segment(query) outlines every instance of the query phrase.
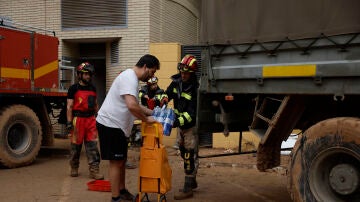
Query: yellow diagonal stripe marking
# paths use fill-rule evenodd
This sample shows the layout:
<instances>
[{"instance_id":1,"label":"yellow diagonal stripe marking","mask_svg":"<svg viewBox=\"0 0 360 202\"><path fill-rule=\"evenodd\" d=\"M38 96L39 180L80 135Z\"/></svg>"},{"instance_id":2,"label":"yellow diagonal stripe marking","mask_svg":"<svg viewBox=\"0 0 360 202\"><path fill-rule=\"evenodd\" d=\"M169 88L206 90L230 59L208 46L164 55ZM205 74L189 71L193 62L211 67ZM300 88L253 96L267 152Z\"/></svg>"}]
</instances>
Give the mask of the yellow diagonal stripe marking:
<instances>
[{"instance_id":1,"label":"yellow diagonal stripe marking","mask_svg":"<svg viewBox=\"0 0 360 202\"><path fill-rule=\"evenodd\" d=\"M53 71L58 69L58 61L56 60L52 62L40 67L36 69L35 68L34 77L36 79L49 73Z\"/></svg>"},{"instance_id":2,"label":"yellow diagonal stripe marking","mask_svg":"<svg viewBox=\"0 0 360 202\"><path fill-rule=\"evenodd\" d=\"M298 77L315 76L316 74L316 65L309 64L311 65L298 65L278 66L263 66L263 78L272 77Z\"/></svg>"}]
</instances>

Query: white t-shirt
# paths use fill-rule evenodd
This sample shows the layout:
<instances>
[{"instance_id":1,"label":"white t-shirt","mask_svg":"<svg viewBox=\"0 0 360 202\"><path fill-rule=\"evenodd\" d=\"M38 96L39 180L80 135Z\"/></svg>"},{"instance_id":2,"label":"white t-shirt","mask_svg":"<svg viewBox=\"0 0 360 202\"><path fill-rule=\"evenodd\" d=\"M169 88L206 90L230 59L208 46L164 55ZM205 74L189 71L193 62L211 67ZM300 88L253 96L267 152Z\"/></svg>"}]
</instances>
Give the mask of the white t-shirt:
<instances>
[{"instance_id":1,"label":"white t-shirt","mask_svg":"<svg viewBox=\"0 0 360 202\"><path fill-rule=\"evenodd\" d=\"M133 69L127 69L119 74L115 79L112 84L99 111L97 116L96 121L105 126L113 128L121 128L124 132L127 137L130 136L133 125L135 118L128 109L125 102L124 95L133 95L138 101L138 79Z\"/></svg>"}]
</instances>

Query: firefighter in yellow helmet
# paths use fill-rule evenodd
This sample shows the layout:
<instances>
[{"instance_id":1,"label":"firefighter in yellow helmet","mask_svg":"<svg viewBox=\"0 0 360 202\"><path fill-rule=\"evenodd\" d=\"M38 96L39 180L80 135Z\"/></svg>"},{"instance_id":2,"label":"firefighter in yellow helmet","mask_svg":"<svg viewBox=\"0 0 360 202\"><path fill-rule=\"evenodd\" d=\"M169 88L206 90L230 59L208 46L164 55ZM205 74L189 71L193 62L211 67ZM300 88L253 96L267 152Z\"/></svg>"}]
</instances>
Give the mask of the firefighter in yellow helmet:
<instances>
[{"instance_id":1,"label":"firefighter in yellow helmet","mask_svg":"<svg viewBox=\"0 0 360 202\"><path fill-rule=\"evenodd\" d=\"M185 180L184 185L180 192L174 194L174 200L180 200L193 197L193 189L197 188L196 176L198 167L198 137L194 130L196 122L196 116L197 96L198 82L196 77L197 63L195 56L191 55L185 55L182 59L178 66L179 73L174 75L171 77L172 81L166 90L169 101L174 100L174 110L176 117L173 127L178 127L178 131L180 136L179 141L179 147L181 155L184 161Z\"/></svg>"},{"instance_id":2,"label":"firefighter in yellow helmet","mask_svg":"<svg viewBox=\"0 0 360 202\"><path fill-rule=\"evenodd\" d=\"M163 89L161 89L158 85L158 79L155 75L148 80L146 85L142 87L139 91L139 97L141 101L141 104L147 107L152 110L156 106L162 107L164 105L162 104L167 104L168 98L167 100L167 95L165 94Z\"/></svg>"}]
</instances>

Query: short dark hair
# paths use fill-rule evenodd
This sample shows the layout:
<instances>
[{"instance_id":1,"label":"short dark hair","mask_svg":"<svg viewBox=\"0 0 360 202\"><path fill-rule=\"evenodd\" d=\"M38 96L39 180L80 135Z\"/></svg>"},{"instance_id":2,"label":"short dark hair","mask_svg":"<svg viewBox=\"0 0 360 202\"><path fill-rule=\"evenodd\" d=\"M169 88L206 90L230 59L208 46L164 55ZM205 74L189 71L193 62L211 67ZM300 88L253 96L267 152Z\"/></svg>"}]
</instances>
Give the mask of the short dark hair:
<instances>
[{"instance_id":1,"label":"short dark hair","mask_svg":"<svg viewBox=\"0 0 360 202\"><path fill-rule=\"evenodd\" d=\"M158 59L154 56L149 54L145 54L147 55L142 56L136 64L137 67L144 67L142 66L146 65L146 67L152 69L152 68L156 68L158 71L160 68L160 63Z\"/></svg>"}]
</instances>

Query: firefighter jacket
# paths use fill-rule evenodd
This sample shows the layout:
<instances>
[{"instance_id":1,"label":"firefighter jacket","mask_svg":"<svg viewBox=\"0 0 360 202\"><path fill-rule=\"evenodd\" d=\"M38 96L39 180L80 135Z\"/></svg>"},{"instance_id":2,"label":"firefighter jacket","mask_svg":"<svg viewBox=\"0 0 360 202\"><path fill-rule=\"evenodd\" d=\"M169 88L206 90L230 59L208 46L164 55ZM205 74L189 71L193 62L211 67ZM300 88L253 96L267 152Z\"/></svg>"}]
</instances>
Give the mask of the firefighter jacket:
<instances>
[{"instance_id":1,"label":"firefighter jacket","mask_svg":"<svg viewBox=\"0 0 360 202\"><path fill-rule=\"evenodd\" d=\"M146 95L148 95L149 98L155 100L155 106L160 106L160 104L163 99L163 98L167 97L167 96L162 88L161 90L158 86L156 90L150 90L150 88L148 85L144 85L139 91L139 97L142 105L149 107L148 104L147 99L143 97Z\"/></svg>"},{"instance_id":2,"label":"firefighter jacket","mask_svg":"<svg viewBox=\"0 0 360 202\"><path fill-rule=\"evenodd\" d=\"M195 126L196 122L196 117L197 95L197 91L198 85L197 80L195 74L189 82L182 82L180 73L171 77L172 81L168 88L165 91L168 96L169 101L172 100L174 101L174 111L176 115L176 118L174 122L174 127L178 127L181 129L187 129Z\"/></svg>"}]
</instances>

